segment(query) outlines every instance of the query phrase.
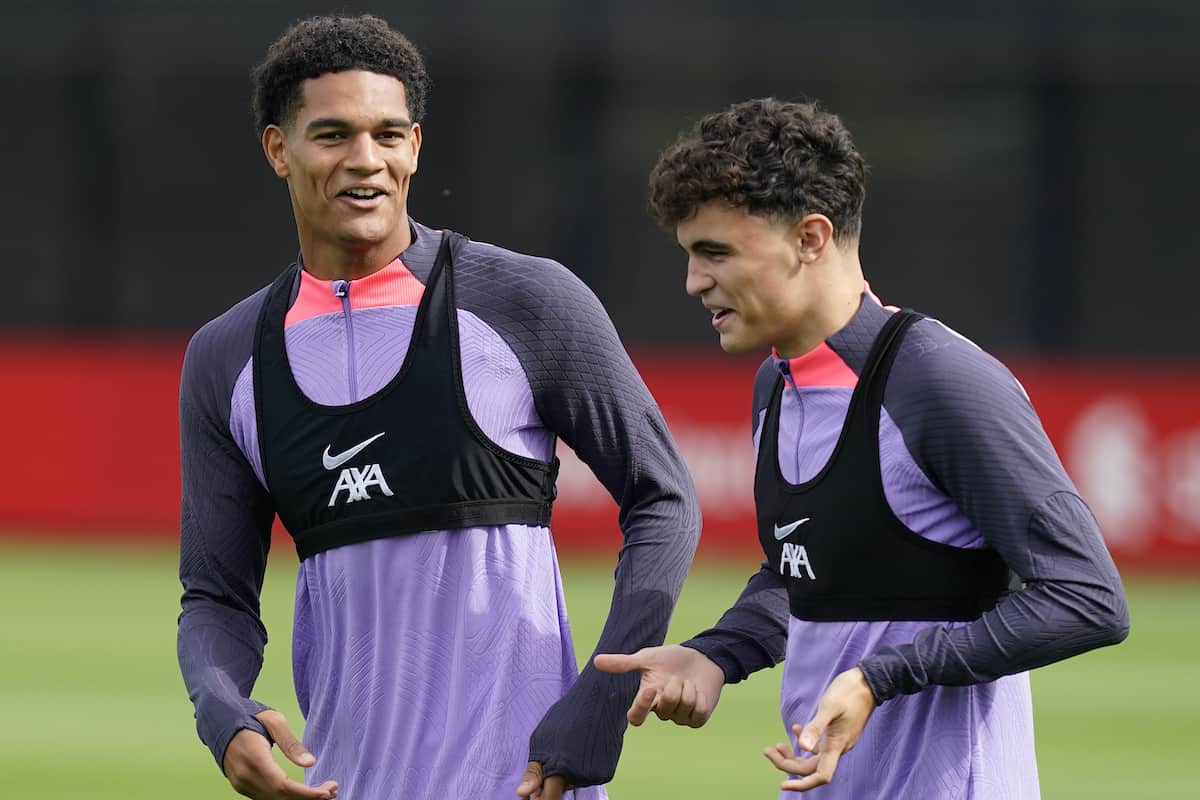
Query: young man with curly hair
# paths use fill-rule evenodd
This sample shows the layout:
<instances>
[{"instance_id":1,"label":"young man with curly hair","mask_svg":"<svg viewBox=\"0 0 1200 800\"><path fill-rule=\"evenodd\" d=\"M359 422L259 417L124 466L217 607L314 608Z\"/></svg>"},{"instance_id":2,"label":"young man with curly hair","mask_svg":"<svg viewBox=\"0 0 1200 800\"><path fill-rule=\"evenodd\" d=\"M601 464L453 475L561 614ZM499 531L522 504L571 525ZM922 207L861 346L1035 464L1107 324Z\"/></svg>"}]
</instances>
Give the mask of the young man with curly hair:
<instances>
[{"instance_id":1,"label":"young man with curly hair","mask_svg":"<svg viewBox=\"0 0 1200 800\"><path fill-rule=\"evenodd\" d=\"M182 511L178 653L200 734L235 789L252 798L505 798L514 796L595 800L613 774L637 680L576 667L549 522L556 477L555 440L567 441L618 502L623 539L609 616L597 648L625 652L660 643L698 539L699 511L690 477L655 405L593 293L561 265L423 226L407 215L407 196L422 144L421 120L430 83L416 48L379 18L309 18L286 31L254 72L256 117L266 159L289 189L302 257L275 280L200 329L188 347L181 383ZM280 714L251 696L267 640L258 607L274 515L279 514L300 555L293 636L293 675L306 726L303 745ZM289 779L271 755L272 742L305 771L306 784Z\"/></svg>"},{"instance_id":2,"label":"young man with curly hair","mask_svg":"<svg viewBox=\"0 0 1200 800\"><path fill-rule=\"evenodd\" d=\"M754 492L764 562L731 609L712 628L681 644L595 658L597 667L613 672L640 671L643 679L628 718L638 725L653 711L662 719L699 728L712 714L723 687L786 658L780 710L800 753L781 743L763 752L787 777L781 788L824 798L955 798L1028 800L1039 795L1028 670L1124 639L1130 625L1121 583L1093 517L1056 456L1022 387L1001 363L935 319L883 305L866 286L858 252L866 167L841 119L810 102L747 101L706 117L662 154L651 175L651 204L662 226L673 231L688 257L686 289L709 310L723 350L737 352L771 350L754 379L752 421L758 456Z\"/></svg>"}]
</instances>

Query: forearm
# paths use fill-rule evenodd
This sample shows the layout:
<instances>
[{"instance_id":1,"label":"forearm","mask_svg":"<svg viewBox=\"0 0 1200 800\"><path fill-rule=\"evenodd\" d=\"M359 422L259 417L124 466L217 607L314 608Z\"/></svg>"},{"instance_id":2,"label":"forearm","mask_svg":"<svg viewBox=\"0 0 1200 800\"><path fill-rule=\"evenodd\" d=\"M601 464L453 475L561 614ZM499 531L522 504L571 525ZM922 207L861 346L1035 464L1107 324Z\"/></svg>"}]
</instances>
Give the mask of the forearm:
<instances>
[{"instance_id":1,"label":"forearm","mask_svg":"<svg viewBox=\"0 0 1200 800\"><path fill-rule=\"evenodd\" d=\"M1073 494L1061 493L1048 499L1032 518L1028 540L1028 562L1033 573L1023 589L1011 593L977 621L954 629L934 625L919 633L911 644L882 649L859 664L880 702L899 695L917 692L929 685L964 685L978 683L1053 663L1096 648L1123 641L1129 629L1129 616L1121 582L1085 504Z\"/></svg>"},{"instance_id":2,"label":"forearm","mask_svg":"<svg viewBox=\"0 0 1200 800\"><path fill-rule=\"evenodd\" d=\"M1066 659L1092 649L1122 641L1129 626L1124 600L1084 585L1051 582L1035 582L1010 595L974 623L954 630L935 625L919 633L911 644L884 648L859 663L876 697L882 702L898 695L915 693L931 685L967 685L985 682Z\"/></svg>"},{"instance_id":3,"label":"forearm","mask_svg":"<svg viewBox=\"0 0 1200 800\"><path fill-rule=\"evenodd\" d=\"M674 532L661 530L657 525L641 527L637 515L626 532L626 540L615 572L614 591L606 623L597 643L597 653L632 653L642 648L660 645L664 641L672 612L693 555L698 535L698 515L688 512ZM637 674L613 675L596 670L589 659L573 687L550 709L531 737L530 760L542 762L547 774L561 774L576 786L607 782L612 777L621 749L627 710L638 688ZM690 506L690 501L681 498L682 507ZM659 499L671 505L675 500Z\"/></svg>"},{"instance_id":4,"label":"forearm","mask_svg":"<svg viewBox=\"0 0 1200 800\"><path fill-rule=\"evenodd\" d=\"M758 670L775 666L784 659L787 644L789 609L784 582L778 574L764 567L752 577L733 606L725 612L715 626L681 643L702 653L721 668L727 684L739 682Z\"/></svg>"},{"instance_id":5,"label":"forearm","mask_svg":"<svg viewBox=\"0 0 1200 800\"><path fill-rule=\"evenodd\" d=\"M260 669L267 636L259 617L259 595L264 576L273 512L268 497L237 450L225 438L224 432L203 417L186 412L181 419L182 447L182 494L179 577L183 590L177 640L177 655L187 690L195 707L197 731L220 766L230 738L243 727L264 732L252 715L266 707L248 699Z\"/></svg>"},{"instance_id":6,"label":"forearm","mask_svg":"<svg viewBox=\"0 0 1200 800\"><path fill-rule=\"evenodd\" d=\"M180 616L177 639L178 660L188 694L194 705L197 731L202 741L209 747L218 766L222 766L225 750L233 736L244 727L266 734L261 724L252 716L268 707L251 699L250 694L260 671L266 639L259 626L239 612L209 601L189 601L185 598L184 611Z\"/></svg>"}]
</instances>

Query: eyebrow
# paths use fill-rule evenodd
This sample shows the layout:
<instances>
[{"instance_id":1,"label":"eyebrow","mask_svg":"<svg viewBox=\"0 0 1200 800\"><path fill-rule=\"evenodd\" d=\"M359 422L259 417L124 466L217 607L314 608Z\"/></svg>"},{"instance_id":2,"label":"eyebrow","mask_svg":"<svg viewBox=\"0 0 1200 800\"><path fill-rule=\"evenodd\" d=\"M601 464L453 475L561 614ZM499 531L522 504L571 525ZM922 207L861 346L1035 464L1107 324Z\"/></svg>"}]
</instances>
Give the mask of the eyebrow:
<instances>
[{"instance_id":1,"label":"eyebrow","mask_svg":"<svg viewBox=\"0 0 1200 800\"><path fill-rule=\"evenodd\" d=\"M306 131L322 128L339 128L344 129L352 127L348 121L338 118L320 118L310 121L306 127ZM382 128L398 128L409 129L414 125L410 119L399 117L401 118L386 118L379 121L375 127Z\"/></svg>"},{"instance_id":2,"label":"eyebrow","mask_svg":"<svg viewBox=\"0 0 1200 800\"><path fill-rule=\"evenodd\" d=\"M687 249L691 251L725 252L729 252L733 249L729 244L707 239L701 239L691 243Z\"/></svg>"}]
</instances>

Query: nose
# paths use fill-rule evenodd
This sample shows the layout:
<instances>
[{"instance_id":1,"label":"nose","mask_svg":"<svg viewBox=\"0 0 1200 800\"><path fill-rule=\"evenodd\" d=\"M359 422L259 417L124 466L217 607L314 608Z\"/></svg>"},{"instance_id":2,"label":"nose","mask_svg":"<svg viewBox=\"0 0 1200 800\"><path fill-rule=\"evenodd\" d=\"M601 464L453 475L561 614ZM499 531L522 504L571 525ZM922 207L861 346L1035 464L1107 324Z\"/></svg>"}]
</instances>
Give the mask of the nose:
<instances>
[{"instance_id":1,"label":"nose","mask_svg":"<svg viewBox=\"0 0 1200 800\"><path fill-rule=\"evenodd\" d=\"M691 296L699 296L715 286L715 282L703 267L703 263L694 256L689 257L685 285L686 292Z\"/></svg>"},{"instance_id":2,"label":"nose","mask_svg":"<svg viewBox=\"0 0 1200 800\"><path fill-rule=\"evenodd\" d=\"M379 144L369 132L364 132L352 138L345 162L346 168L355 172L369 174L377 172L385 167Z\"/></svg>"}]
</instances>

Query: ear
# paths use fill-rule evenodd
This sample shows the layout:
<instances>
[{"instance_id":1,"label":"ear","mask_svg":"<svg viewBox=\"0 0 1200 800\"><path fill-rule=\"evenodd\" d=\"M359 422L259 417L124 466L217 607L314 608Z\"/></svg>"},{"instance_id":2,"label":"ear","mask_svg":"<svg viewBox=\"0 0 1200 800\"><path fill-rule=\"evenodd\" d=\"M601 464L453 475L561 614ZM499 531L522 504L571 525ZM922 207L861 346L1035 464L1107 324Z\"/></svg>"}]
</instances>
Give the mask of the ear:
<instances>
[{"instance_id":1,"label":"ear","mask_svg":"<svg viewBox=\"0 0 1200 800\"><path fill-rule=\"evenodd\" d=\"M285 132L277 125L272 124L267 126L262 135L262 144L265 155L275 174L281 178L287 178L289 174L287 155L288 156Z\"/></svg>"},{"instance_id":2,"label":"ear","mask_svg":"<svg viewBox=\"0 0 1200 800\"><path fill-rule=\"evenodd\" d=\"M417 168L422 141L422 130L419 123L413 123L411 130L410 139L413 150L413 165L415 174Z\"/></svg>"},{"instance_id":3,"label":"ear","mask_svg":"<svg viewBox=\"0 0 1200 800\"><path fill-rule=\"evenodd\" d=\"M833 246L834 228L829 218L823 214L815 213L807 215L794 225L790 232L799 260L803 263L812 263L822 258L829 247Z\"/></svg>"}]
</instances>

